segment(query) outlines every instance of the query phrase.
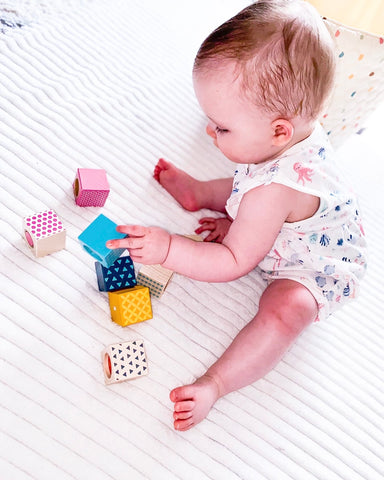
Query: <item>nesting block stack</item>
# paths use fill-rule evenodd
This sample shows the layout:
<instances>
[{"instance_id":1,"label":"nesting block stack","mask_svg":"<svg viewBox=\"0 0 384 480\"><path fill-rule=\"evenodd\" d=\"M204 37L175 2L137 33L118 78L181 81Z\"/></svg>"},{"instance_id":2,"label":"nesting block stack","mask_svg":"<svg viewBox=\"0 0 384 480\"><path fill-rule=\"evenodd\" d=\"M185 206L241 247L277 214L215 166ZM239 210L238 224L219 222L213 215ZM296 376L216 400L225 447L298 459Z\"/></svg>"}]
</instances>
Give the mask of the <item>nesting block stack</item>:
<instances>
[{"instance_id":1,"label":"nesting block stack","mask_svg":"<svg viewBox=\"0 0 384 480\"><path fill-rule=\"evenodd\" d=\"M73 190L76 204L83 207L88 206L97 206L99 207L104 206L110 191L106 173L104 169L96 169L78 168L76 176L73 185Z\"/></svg>"},{"instance_id":2,"label":"nesting block stack","mask_svg":"<svg viewBox=\"0 0 384 480\"><path fill-rule=\"evenodd\" d=\"M144 344L143 340L134 340L110 345L103 350L101 354L103 366L104 378L106 384L116 383L140 377L148 374L148 368Z\"/></svg>"},{"instance_id":3,"label":"nesting block stack","mask_svg":"<svg viewBox=\"0 0 384 480\"><path fill-rule=\"evenodd\" d=\"M149 288L137 285L132 259L129 256L121 257L121 255L126 249L108 249L105 244L109 240L113 238L126 238L125 234L118 233L116 230L116 224L101 213L78 237L84 248L88 253L99 260L95 264L98 282L99 290L108 292L112 320L119 325L124 326L144 321L152 318L152 309L149 292Z\"/></svg>"},{"instance_id":4,"label":"nesting block stack","mask_svg":"<svg viewBox=\"0 0 384 480\"><path fill-rule=\"evenodd\" d=\"M148 287L138 286L132 260L129 256L120 256L126 249L110 249L106 248L106 242L113 238L125 238L126 234L121 234L116 231L117 224L101 214L77 237L86 251L97 260L95 266L99 290L108 292L111 316L113 321L123 327L147 320L152 318L152 309ZM117 383L139 377L148 373L143 341L132 341L110 345L103 350L102 355L104 378L106 384Z\"/></svg>"},{"instance_id":5,"label":"nesting block stack","mask_svg":"<svg viewBox=\"0 0 384 480\"><path fill-rule=\"evenodd\" d=\"M61 221L53 210L48 210L42 212L36 213L23 219L23 225L24 237L36 257L41 257L47 255L65 248L66 235L66 231Z\"/></svg>"}]
</instances>

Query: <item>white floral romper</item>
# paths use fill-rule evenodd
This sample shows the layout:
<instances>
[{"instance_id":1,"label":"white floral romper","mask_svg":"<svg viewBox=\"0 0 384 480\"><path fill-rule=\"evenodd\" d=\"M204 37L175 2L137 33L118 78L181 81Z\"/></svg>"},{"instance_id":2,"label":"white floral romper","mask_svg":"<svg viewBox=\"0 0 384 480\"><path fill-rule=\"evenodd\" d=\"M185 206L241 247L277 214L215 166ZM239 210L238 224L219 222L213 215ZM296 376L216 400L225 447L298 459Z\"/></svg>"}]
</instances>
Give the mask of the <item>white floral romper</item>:
<instances>
[{"instance_id":1,"label":"white floral romper","mask_svg":"<svg viewBox=\"0 0 384 480\"><path fill-rule=\"evenodd\" d=\"M315 297L319 308L318 319L325 318L347 301L357 296L360 282L366 270L366 243L357 202L352 191L342 183L335 165L335 158L333 150L322 127L318 124L312 134L306 139L290 148L279 157L261 164L239 165L234 176L233 191L225 206L230 217L235 218L243 195L248 191L261 185L266 185L275 182L320 198L320 207L312 217L298 222L284 224L271 250L259 264L264 278L269 281L276 279L292 279L306 286Z\"/></svg>"}]
</instances>

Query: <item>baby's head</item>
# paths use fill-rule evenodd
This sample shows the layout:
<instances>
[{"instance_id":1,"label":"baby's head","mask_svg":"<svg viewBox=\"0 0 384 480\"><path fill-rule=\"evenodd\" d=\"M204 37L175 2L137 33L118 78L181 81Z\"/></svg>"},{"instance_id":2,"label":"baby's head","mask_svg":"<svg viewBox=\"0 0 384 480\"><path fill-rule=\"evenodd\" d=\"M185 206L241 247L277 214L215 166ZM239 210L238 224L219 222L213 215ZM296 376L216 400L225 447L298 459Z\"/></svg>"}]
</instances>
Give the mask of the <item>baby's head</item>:
<instances>
[{"instance_id":1,"label":"baby's head","mask_svg":"<svg viewBox=\"0 0 384 480\"><path fill-rule=\"evenodd\" d=\"M314 8L303 0L260 0L246 8L212 32L202 44L196 56L194 67L194 75L200 75L218 69L227 63L235 65L235 75L241 83L241 90L246 99L268 114L290 120L299 117L311 122L318 118L322 111L332 89L335 69L335 58L332 40L320 16Z\"/></svg>"}]
</instances>

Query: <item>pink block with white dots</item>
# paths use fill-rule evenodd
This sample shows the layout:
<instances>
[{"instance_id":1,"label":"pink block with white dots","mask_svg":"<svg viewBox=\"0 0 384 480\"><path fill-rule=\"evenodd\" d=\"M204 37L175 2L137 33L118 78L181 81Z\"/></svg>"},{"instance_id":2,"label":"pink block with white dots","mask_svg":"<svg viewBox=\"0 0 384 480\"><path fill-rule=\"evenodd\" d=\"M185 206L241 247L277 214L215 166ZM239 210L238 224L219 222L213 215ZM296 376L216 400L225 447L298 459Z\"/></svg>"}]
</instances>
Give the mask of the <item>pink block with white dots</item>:
<instances>
[{"instance_id":1,"label":"pink block with white dots","mask_svg":"<svg viewBox=\"0 0 384 480\"><path fill-rule=\"evenodd\" d=\"M42 212L36 213L23 219L23 226L24 238L36 257L41 257L65 248L66 231L61 221L53 210L48 210Z\"/></svg>"},{"instance_id":2,"label":"pink block with white dots","mask_svg":"<svg viewBox=\"0 0 384 480\"><path fill-rule=\"evenodd\" d=\"M109 194L110 189L105 170L101 169L94 169L78 168L76 176L73 185L73 190L76 204L83 207L90 206L104 206L105 203Z\"/></svg>"}]
</instances>

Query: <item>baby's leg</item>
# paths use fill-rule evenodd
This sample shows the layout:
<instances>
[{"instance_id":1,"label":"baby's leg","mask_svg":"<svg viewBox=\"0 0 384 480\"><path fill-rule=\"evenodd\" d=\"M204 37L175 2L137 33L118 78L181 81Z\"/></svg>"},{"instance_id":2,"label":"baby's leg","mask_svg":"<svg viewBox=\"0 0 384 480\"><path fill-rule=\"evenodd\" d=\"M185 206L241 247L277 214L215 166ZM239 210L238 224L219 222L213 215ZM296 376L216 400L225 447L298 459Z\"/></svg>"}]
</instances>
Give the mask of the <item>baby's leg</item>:
<instances>
[{"instance_id":1,"label":"baby's leg","mask_svg":"<svg viewBox=\"0 0 384 480\"><path fill-rule=\"evenodd\" d=\"M253 320L242 329L219 360L210 367L206 373L193 384L176 388L170 392L170 397L174 404L174 427L178 430L187 430L204 419L218 398L228 393L253 383L267 374L276 365L299 335L316 317L318 309L316 301L307 288L293 280L275 280L265 291L260 300L259 311Z\"/></svg>"},{"instance_id":2,"label":"baby's leg","mask_svg":"<svg viewBox=\"0 0 384 480\"><path fill-rule=\"evenodd\" d=\"M164 160L160 159L154 170L154 177L186 210L195 211L205 208L225 213L225 204L231 193L232 187L232 179L228 178L208 181L199 181L176 167L171 163Z\"/></svg>"}]
</instances>

